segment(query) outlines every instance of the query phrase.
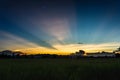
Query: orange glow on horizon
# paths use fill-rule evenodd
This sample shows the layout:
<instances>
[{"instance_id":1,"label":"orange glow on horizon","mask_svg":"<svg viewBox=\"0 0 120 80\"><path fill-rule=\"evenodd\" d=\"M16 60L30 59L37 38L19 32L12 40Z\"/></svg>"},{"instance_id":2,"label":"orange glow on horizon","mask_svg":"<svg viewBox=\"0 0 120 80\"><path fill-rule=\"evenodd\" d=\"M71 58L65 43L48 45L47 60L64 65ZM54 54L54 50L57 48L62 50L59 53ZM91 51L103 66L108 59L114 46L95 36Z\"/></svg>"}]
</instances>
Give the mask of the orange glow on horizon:
<instances>
[{"instance_id":1,"label":"orange glow on horizon","mask_svg":"<svg viewBox=\"0 0 120 80\"><path fill-rule=\"evenodd\" d=\"M62 45L54 45L55 49L56 47L57 49L58 50L50 49L42 47L31 48L21 49L19 51L29 54L55 54L62 55L66 55L77 52L77 51L82 50L83 50L87 53L102 52L103 51L112 52L117 48L119 44L116 45L115 43L105 43L103 44L76 44Z\"/></svg>"}]
</instances>

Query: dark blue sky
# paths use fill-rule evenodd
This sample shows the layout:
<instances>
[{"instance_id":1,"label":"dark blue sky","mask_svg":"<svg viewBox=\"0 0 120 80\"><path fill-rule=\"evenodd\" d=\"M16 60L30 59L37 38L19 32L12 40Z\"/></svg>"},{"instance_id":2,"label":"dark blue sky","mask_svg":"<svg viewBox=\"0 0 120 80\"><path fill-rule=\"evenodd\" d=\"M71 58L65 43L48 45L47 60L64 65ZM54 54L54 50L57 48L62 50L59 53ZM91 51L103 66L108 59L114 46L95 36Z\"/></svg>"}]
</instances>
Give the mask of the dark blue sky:
<instances>
[{"instance_id":1,"label":"dark blue sky","mask_svg":"<svg viewBox=\"0 0 120 80\"><path fill-rule=\"evenodd\" d=\"M69 44L82 43L87 44L100 43L115 42L119 42L120 38L119 36L120 32L119 30L120 28L120 1L118 0L38 0L3 0L1 1L0 2L0 34L1 32L0 37L1 44L6 45L5 40L10 38L11 37L7 37L3 34L10 34L18 37L43 47L55 49L55 47L53 47L53 44L63 44L61 45Z\"/></svg>"}]
</instances>

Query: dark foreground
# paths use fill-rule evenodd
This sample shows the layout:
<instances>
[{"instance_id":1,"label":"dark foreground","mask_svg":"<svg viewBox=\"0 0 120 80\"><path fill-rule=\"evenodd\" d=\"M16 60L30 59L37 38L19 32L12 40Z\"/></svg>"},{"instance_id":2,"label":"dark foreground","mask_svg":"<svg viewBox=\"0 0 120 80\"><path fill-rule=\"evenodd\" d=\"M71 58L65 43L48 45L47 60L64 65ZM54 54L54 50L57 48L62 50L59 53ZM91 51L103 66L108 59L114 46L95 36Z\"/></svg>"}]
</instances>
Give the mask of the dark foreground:
<instances>
[{"instance_id":1,"label":"dark foreground","mask_svg":"<svg viewBox=\"0 0 120 80\"><path fill-rule=\"evenodd\" d=\"M120 59L118 58L85 58L81 59L0 59L0 80L120 80Z\"/></svg>"}]
</instances>

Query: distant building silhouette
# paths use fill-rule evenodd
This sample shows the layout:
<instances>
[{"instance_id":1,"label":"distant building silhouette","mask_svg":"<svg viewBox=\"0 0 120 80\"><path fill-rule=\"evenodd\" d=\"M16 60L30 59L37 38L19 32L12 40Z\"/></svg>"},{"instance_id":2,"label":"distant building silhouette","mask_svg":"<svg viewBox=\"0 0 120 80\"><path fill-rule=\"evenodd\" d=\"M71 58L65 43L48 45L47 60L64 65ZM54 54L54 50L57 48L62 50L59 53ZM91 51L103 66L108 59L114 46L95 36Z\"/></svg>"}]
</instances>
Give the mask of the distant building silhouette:
<instances>
[{"instance_id":1,"label":"distant building silhouette","mask_svg":"<svg viewBox=\"0 0 120 80\"><path fill-rule=\"evenodd\" d=\"M13 56L13 52L10 50L5 50L1 52L3 56Z\"/></svg>"},{"instance_id":2,"label":"distant building silhouette","mask_svg":"<svg viewBox=\"0 0 120 80\"><path fill-rule=\"evenodd\" d=\"M103 52L99 53L101 52L93 53L87 53L86 56L89 57L115 57L115 54L113 53L101 51Z\"/></svg>"},{"instance_id":3,"label":"distant building silhouette","mask_svg":"<svg viewBox=\"0 0 120 80\"><path fill-rule=\"evenodd\" d=\"M3 57L17 57L23 54L22 52L14 52L10 50L5 50L1 52L0 51L0 56Z\"/></svg>"}]
</instances>

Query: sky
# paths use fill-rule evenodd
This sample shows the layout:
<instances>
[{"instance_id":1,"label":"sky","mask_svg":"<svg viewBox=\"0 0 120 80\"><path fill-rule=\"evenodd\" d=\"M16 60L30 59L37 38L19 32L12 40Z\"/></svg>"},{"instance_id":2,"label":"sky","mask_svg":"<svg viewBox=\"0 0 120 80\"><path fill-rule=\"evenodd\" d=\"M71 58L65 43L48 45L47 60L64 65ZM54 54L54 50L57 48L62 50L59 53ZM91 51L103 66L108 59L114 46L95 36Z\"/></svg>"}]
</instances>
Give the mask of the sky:
<instances>
[{"instance_id":1,"label":"sky","mask_svg":"<svg viewBox=\"0 0 120 80\"><path fill-rule=\"evenodd\" d=\"M46 53L55 54L53 53L62 54L67 54L72 53L81 49L86 51L87 52L111 51L112 51L119 47L120 45L120 36L119 38L120 30L120 4L119 6L120 1L118 0L0 0L0 51L4 50L8 50L21 51L27 53Z\"/></svg>"}]
</instances>

